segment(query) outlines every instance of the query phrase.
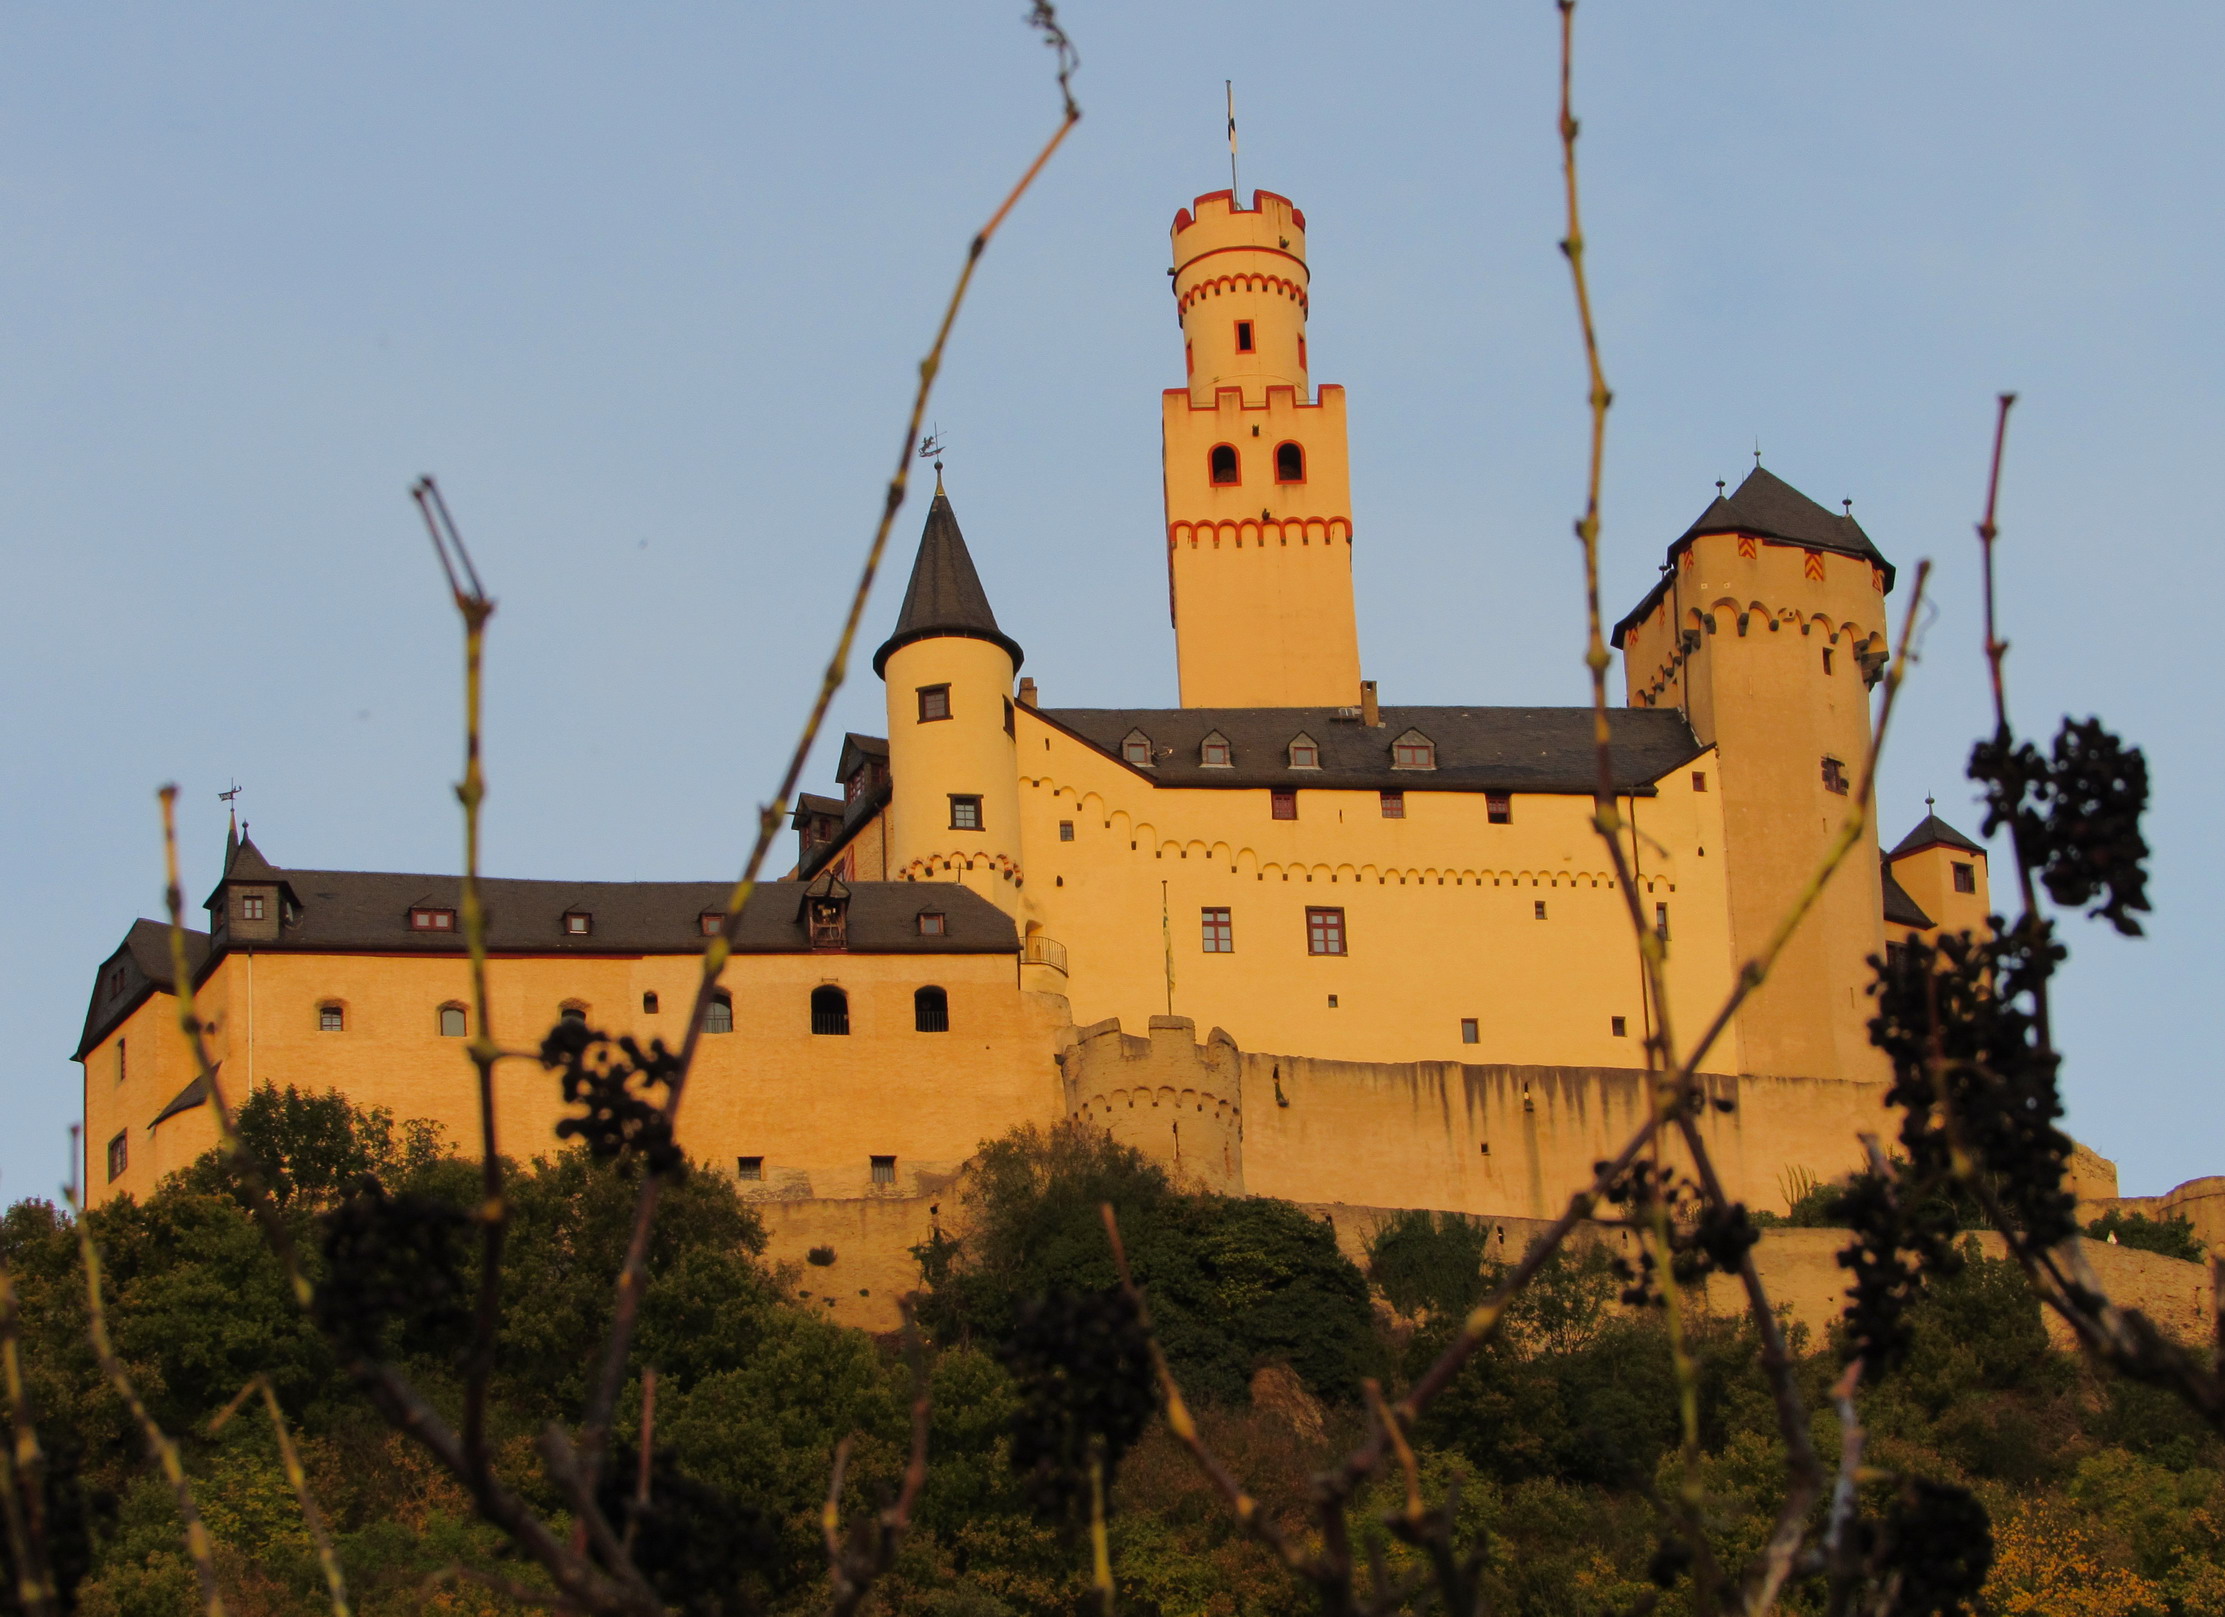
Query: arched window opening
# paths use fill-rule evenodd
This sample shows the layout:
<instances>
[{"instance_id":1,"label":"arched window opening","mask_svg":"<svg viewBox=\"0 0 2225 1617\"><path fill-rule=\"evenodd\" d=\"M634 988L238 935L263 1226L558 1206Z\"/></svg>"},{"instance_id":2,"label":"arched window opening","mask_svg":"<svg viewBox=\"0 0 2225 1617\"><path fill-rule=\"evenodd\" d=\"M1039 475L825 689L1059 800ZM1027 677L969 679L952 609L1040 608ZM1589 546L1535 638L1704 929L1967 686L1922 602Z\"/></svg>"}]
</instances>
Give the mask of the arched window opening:
<instances>
[{"instance_id":1,"label":"arched window opening","mask_svg":"<svg viewBox=\"0 0 2225 1617\"><path fill-rule=\"evenodd\" d=\"M947 992L939 986L924 986L915 991L915 1030L924 1033L942 1033L949 1031L949 1014Z\"/></svg>"},{"instance_id":2,"label":"arched window opening","mask_svg":"<svg viewBox=\"0 0 2225 1617\"><path fill-rule=\"evenodd\" d=\"M336 1032L345 1030L346 1020L344 1007L336 1002L325 1002L318 1007L318 1027L321 1032Z\"/></svg>"},{"instance_id":3,"label":"arched window opening","mask_svg":"<svg viewBox=\"0 0 2225 1617\"><path fill-rule=\"evenodd\" d=\"M1153 749L1149 737L1139 730L1131 730L1121 743L1121 754L1123 761L1137 768L1153 768Z\"/></svg>"},{"instance_id":4,"label":"arched window opening","mask_svg":"<svg viewBox=\"0 0 2225 1617\"><path fill-rule=\"evenodd\" d=\"M734 1014L731 996L722 990L714 993L705 1011L703 1029L706 1034L731 1034L734 1030Z\"/></svg>"},{"instance_id":5,"label":"arched window opening","mask_svg":"<svg viewBox=\"0 0 2225 1617\"><path fill-rule=\"evenodd\" d=\"M1275 453L1275 480L1281 484L1297 484L1305 482L1305 458L1303 449L1299 444L1287 441L1277 446Z\"/></svg>"},{"instance_id":6,"label":"arched window opening","mask_svg":"<svg viewBox=\"0 0 2225 1617\"><path fill-rule=\"evenodd\" d=\"M1232 746L1228 739L1217 730L1204 737L1200 747L1200 762L1203 767L1214 768L1233 768Z\"/></svg>"},{"instance_id":7,"label":"arched window opening","mask_svg":"<svg viewBox=\"0 0 2225 1617\"><path fill-rule=\"evenodd\" d=\"M1215 486L1234 486L1240 482L1239 465L1237 451L1232 445L1222 444L1214 447L1210 452L1209 458L1210 480Z\"/></svg>"},{"instance_id":8,"label":"arched window opening","mask_svg":"<svg viewBox=\"0 0 2225 1617\"><path fill-rule=\"evenodd\" d=\"M565 1003L560 1009L560 1018L562 1022L585 1026L588 1016L588 1007L583 1002L571 1001Z\"/></svg>"},{"instance_id":9,"label":"arched window opening","mask_svg":"<svg viewBox=\"0 0 2225 1617\"><path fill-rule=\"evenodd\" d=\"M660 1010L660 1002L658 993L652 990L644 992L642 996L642 1013L650 1015L658 1014Z\"/></svg>"},{"instance_id":10,"label":"arched window opening","mask_svg":"<svg viewBox=\"0 0 2225 1617\"><path fill-rule=\"evenodd\" d=\"M460 1003L448 1003L438 1008L437 1023L439 1036L446 1038L464 1038L468 1031L468 1018L466 1008Z\"/></svg>"},{"instance_id":11,"label":"arched window opening","mask_svg":"<svg viewBox=\"0 0 2225 1617\"><path fill-rule=\"evenodd\" d=\"M850 1031L849 1008L847 994L841 987L823 984L811 993L811 1030L814 1035L847 1036Z\"/></svg>"}]
</instances>

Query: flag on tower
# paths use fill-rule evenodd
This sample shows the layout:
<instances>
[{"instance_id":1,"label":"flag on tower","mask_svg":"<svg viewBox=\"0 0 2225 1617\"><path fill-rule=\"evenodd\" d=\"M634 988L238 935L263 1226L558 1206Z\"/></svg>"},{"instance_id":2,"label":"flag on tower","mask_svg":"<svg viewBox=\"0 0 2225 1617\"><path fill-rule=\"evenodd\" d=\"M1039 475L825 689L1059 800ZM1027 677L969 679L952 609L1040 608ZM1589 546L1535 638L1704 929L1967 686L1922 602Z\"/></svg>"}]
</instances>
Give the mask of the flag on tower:
<instances>
[{"instance_id":1,"label":"flag on tower","mask_svg":"<svg viewBox=\"0 0 2225 1617\"><path fill-rule=\"evenodd\" d=\"M1241 208L1241 203L1238 197L1237 167L1238 141L1236 123L1233 110L1233 80L1223 81L1227 99L1227 131L1231 163L1231 208Z\"/></svg>"}]
</instances>

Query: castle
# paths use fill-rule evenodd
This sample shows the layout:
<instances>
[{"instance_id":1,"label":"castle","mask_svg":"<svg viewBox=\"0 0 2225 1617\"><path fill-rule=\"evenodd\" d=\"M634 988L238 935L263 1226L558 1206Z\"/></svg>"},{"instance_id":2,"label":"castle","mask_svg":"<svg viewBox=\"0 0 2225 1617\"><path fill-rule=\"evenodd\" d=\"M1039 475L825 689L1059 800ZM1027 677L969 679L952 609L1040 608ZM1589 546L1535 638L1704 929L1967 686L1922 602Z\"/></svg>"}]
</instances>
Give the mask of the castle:
<instances>
[{"instance_id":1,"label":"castle","mask_svg":"<svg viewBox=\"0 0 2225 1617\"><path fill-rule=\"evenodd\" d=\"M680 1132L692 1157L737 1177L766 1213L776 1255L837 1254L805 1275L839 1317L881 1321L966 1159L1013 1125L1084 1118L1206 1187L1350 1206L1550 1217L1645 1111L1642 1042L1664 1012L1685 1038L1707 1021L1813 873L1854 806L1895 570L1850 515L1826 510L1759 467L1669 543L1659 577L1615 627L1628 703L1611 714L1613 777L1644 914L1667 942L1666 1006L1651 1003L1617 879L1591 825L1596 766L1590 709L1383 705L1362 673L1343 389L1310 379L1306 216L1282 196L1215 192L1175 215L1171 273L1186 379L1162 397L1166 546L1182 705L1169 709L1074 709L1048 704L994 613L939 478L895 628L872 661L886 688L886 736L845 738L837 796L801 798L795 868L754 892L710 1015ZM197 993L228 1094L291 1083L437 1122L464 1147L478 1138L457 877L284 869L237 840L190 948ZM1985 851L1930 815L1888 853L1858 851L1704 1062L1718 1162L1734 1196L1778 1208L1802 1171L1829 1178L1859 1161L1858 1132L1880 1129L1883 1064L1866 1039L1868 959L1908 936L1986 924ZM560 1017L676 1043L728 884L489 880L494 1033L524 1048ZM178 1037L165 929L141 920L98 972L81 1042L90 1199L145 1191L214 1143L206 1094ZM522 1059L498 1069L501 1145L519 1156L548 1149L560 1106L553 1080ZM2113 1172L2082 1152L2083 1195L2114 1195Z\"/></svg>"}]
</instances>

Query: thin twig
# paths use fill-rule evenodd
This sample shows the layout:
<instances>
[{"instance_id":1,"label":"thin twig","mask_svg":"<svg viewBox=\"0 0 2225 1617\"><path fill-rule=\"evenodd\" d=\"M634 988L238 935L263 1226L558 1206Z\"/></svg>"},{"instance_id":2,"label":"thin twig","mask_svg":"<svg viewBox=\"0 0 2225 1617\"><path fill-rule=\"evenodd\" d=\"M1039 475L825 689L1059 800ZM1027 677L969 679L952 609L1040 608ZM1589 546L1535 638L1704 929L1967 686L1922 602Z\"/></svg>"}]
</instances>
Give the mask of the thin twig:
<instances>
[{"instance_id":1,"label":"thin twig","mask_svg":"<svg viewBox=\"0 0 2225 1617\"><path fill-rule=\"evenodd\" d=\"M992 238L1082 116L1069 84L1078 60L1049 0L1036 0L1029 19L1055 51L1063 110L1062 121L982 228L974 235L928 352L922 361L895 467L867 553L817 693L773 797L760 809L756 838L729 897L721 926L704 949L695 997L664 1108L675 1124L687 1089L706 1014L725 965L739 937L741 917L834 698L842 686L870 592L884 557L893 522L907 495L914 450L949 339L978 264ZM661 1176L648 1174L639 1192L600 1373L584 1416L582 1444L590 1470L597 1463L619 1392L646 1276L649 1239L661 1192Z\"/></svg>"},{"instance_id":2,"label":"thin twig","mask_svg":"<svg viewBox=\"0 0 2225 1617\"><path fill-rule=\"evenodd\" d=\"M88 1336L101 1370L141 1431L150 1457L167 1480L182 1521L184 1546L197 1575L205 1617L225 1617L226 1607L217 1583L212 1545L202 1519L176 1443L162 1429L141 1400L130 1375L115 1352L108 1329L99 1256L87 1219L74 1194L70 1197L85 1278L88 1310Z\"/></svg>"},{"instance_id":3,"label":"thin twig","mask_svg":"<svg viewBox=\"0 0 2225 1617\"><path fill-rule=\"evenodd\" d=\"M52 1569L45 1509L45 1465L34 1422L20 1353L21 1315L5 1253L0 1253L0 1379L4 1379L11 1429L0 1493L4 1491L5 1521L15 1571L17 1601L28 1617L47 1617L58 1608L59 1596Z\"/></svg>"},{"instance_id":4,"label":"thin twig","mask_svg":"<svg viewBox=\"0 0 2225 1617\"><path fill-rule=\"evenodd\" d=\"M343 1571L323 1514L316 1502L303 1464L268 1376L259 1373L208 1423L207 1430L214 1437L250 1396L260 1392L276 1437L283 1469L292 1488L324 1576L333 1617L350 1617L350 1604Z\"/></svg>"},{"instance_id":5,"label":"thin twig","mask_svg":"<svg viewBox=\"0 0 2225 1617\"><path fill-rule=\"evenodd\" d=\"M840 1533L840 1497L851 1441L845 1437L837 1448L828 1497L822 1513L822 1530L828 1546L830 1575L830 1612L833 1617L849 1617L861 1607L874 1584L893 1564L909 1529L927 1478L932 1409L931 1380L910 1300L899 1304L903 1315L907 1359L912 1379L911 1446L903 1479L895 1501L853 1525L846 1544Z\"/></svg>"}]
</instances>

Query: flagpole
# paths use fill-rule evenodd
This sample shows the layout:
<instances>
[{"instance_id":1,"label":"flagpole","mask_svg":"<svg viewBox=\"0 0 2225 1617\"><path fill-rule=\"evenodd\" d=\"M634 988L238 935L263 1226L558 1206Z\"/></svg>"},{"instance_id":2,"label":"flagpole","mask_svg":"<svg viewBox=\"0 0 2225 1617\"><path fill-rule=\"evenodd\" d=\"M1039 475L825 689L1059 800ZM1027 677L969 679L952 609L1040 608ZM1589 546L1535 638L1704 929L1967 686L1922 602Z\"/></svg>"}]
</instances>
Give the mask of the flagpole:
<instances>
[{"instance_id":1,"label":"flagpole","mask_svg":"<svg viewBox=\"0 0 2225 1617\"><path fill-rule=\"evenodd\" d=\"M1227 128L1231 166L1231 211L1237 211L1242 209L1237 176L1237 156L1238 148L1236 124L1233 108L1233 80L1223 80L1227 98Z\"/></svg>"}]
</instances>

